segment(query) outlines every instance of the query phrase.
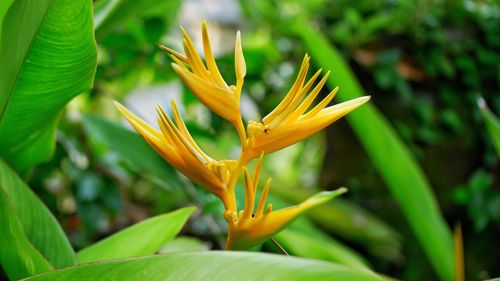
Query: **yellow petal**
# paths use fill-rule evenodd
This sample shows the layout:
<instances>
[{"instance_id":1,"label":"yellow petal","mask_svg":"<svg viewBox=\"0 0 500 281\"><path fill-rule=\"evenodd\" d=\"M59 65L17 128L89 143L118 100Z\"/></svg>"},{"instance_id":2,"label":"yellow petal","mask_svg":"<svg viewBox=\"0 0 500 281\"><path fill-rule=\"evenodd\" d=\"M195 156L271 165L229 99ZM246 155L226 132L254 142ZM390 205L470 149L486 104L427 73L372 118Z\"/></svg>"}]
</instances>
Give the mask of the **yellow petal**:
<instances>
[{"instance_id":1,"label":"yellow petal","mask_svg":"<svg viewBox=\"0 0 500 281\"><path fill-rule=\"evenodd\" d=\"M254 206L255 193L252 182L251 177L246 167L244 169L244 174L245 196L245 207L240 218L243 219L247 219L251 217L253 212Z\"/></svg>"},{"instance_id":2,"label":"yellow petal","mask_svg":"<svg viewBox=\"0 0 500 281\"><path fill-rule=\"evenodd\" d=\"M296 108L306 94L312 86L321 73L322 69L319 69L310 79L303 88L300 89L300 90L293 99L290 103L274 121L269 124L271 129L272 128L277 126L281 123L290 116L290 115ZM327 75L329 75L328 72Z\"/></svg>"},{"instance_id":3,"label":"yellow petal","mask_svg":"<svg viewBox=\"0 0 500 281\"><path fill-rule=\"evenodd\" d=\"M188 138L173 123L165 112L160 109L159 124L162 132L155 130L116 101L115 104L118 109L136 130L164 159L194 182L221 198L226 206L233 206L232 197L225 194L226 190L225 185L217 175L203 163L215 161L207 156L208 160L204 158L204 153L197 150L198 146L192 144Z\"/></svg>"},{"instance_id":4,"label":"yellow petal","mask_svg":"<svg viewBox=\"0 0 500 281\"><path fill-rule=\"evenodd\" d=\"M300 116L307 110L319 93L326 82L330 74L329 70L322 79L315 87L307 96L304 100L292 113L287 116L283 122L287 122L296 120L296 119Z\"/></svg>"},{"instance_id":5,"label":"yellow petal","mask_svg":"<svg viewBox=\"0 0 500 281\"><path fill-rule=\"evenodd\" d=\"M249 142L248 147L249 154L251 159L255 158L263 152L268 154L291 145L308 137L314 134L328 126L353 110L368 101L371 97L362 97L349 101L322 109L314 115L308 113L299 117L296 121L292 121L285 123L273 128L266 128L262 126L252 126L252 138ZM253 132L256 130L263 130L260 132Z\"/></svg>"},{"instance_id":6,"label":"yellow petal","mask_svg":"<svg viewBox=\"0 0 500 281\"><path fill-rule=\"evenodd\" d=\"M214 160L204 153L201 149L196 143L190 134L182 118L175 102L174 99L171 99L171 106L174 116L175 123L176 123L178 128L182 133L184 137L195 150L205 159L209 162L212 162L216 160Z\"/></svg>"},{"instance_id":7,"label":"yellow petal","mask_svg":"<svg viewBox=\"0 0 500 281\"><path fill-rule=\"evenodd\" d=\"M206 79L209 78L208 70L206 69L204 64L192 41L186 31L183 27L181 27L181 31L184 37L183 46L184 46L184 50L188 59L190 63L189 64L195 73Z\"/></svg>"},{"instance_id":8,"label":"yellow petal","mask_svg":"<svg viewBox=\"0 0 500 281\"><path fill-rule=\"evenodd\" d=\"M189 62L189 66L191 67L193 73L197 76L201 78L206 80L210 80L210 77L200 57L199 61L195 58L200 56L199 55L194 48L193 46L191 49L186 40L184 40L183 45L186 56Z\"/></svg>"},{"instance_id":9,"label":"yellow petal","mask_svg":"<svg viewBox=\"0 0 500 281\"><path fill-rule=\"evenodd\" d=\"M209 83L186 70L176 64L172 64L172 67L183 81L185 84L198 99L209 108L224 119L232 121L240 117L238 104L233 94L224 89Z\"/></svg>"},{"instance_id":10,"label":"yellow petal","mask_svg":"<svg viewBox=\"0 0 500 281\"><path fill-rule=\"evenodd\" d=\"M303 118L298 118L302 120L307 120L307 118L314 119L318 118L323 118L325 117L330 120L334 119L335 121L344 116L365 103L371 99L371 96L364 96L358 98L327 107L318 112L315 116L303 116Z\"/></svg>"},{"instance_id":11,"label":"yellow petal","mask_svg":"<svg viewBox=\"0 0 500 281\"><path fill-rule=\"evenodd\" d=\"M151 127L146 123L136 116L130 112L123 106L117 102L115 102L115 105L118 109L124 116L139 134L152 146L163 158L175 167L181 167L185 165L184 161L177 153L174 146L170 145L161 132L159 132Z\"/></svg>"},{"instance_id":12,"label":"yellow petal","mask_svg":"<svg viewBox=\"0 0 500 281\"><path fill-rule=\"evenodd\" d=\"M310 59L307 53L304 57L302 64L296 79L292 87L287 94L280 104L270 113L265 117L264 117L262 122L265 124L269 124L288 106L293 99L295 95L302 87L306 77L308 71L309 65L309 61Z\"/></svg>"},{"instance_id":13,"label":"yellow petal","mask_svg":"<svg viewBox=\"0 0 500 281\"><path fill-rule=\"evenodd\" d=\"M208 33L208 31L206 21L202 21L202 36L204 53L207 66L211 74L215 79L218 85L219 86L223 88L228 88L228 86L221 75L215 61L215 59L213 55L209 38Z\"/></svg>"},{"instance_id":14,"label":"yellow petal","mask_svg":"<svg viewBox=\"0 0 500 281\"><path fill-rule=\"evenodd\" d=\"M271 178L269 178L266 182L261 194L261 196L259 200L259 204L255 213L255 217L259 217L263 215L264 208L267 198L270 189L271 183ZM271 209L272 211L272 206Z\"/></svg>"},{"instance_id":15,"label":"yellow petal","mask_svg":"<svg viewBox=\"0 0 500 281\"><path fill-rule=\"evenodd\" d=\"M166 128L170 136L173 138L178 149L185 148L203 164L205 165L211 160L206 157L204 153L199 153L198 151L189 141L175 125L166 112L159 106L157 108L158 114L162 123L163 127Z\"/></svg>"},{"instance_id":16,"label":"yellow petal","mask_svg":"<svg viewBox=\"0 0 500 281\"><path fill-rule=\"evenodd\" d=\"M141 135L148 138L155 138L159 140L163 139L162 134L150 126L141 119L136 116L133 114L126 108L118 102L114 101L114 103L117 108L120 112L129 122L136 130L141 131Z\"/></svg>"},{"instance_id":17,"label":"yellow petal","mask_svg":"<svg viewBox=\"0 0 500 281\"><path fill-rule=\"evenodd\" d=\"M203 20L202 27L202 35L203 49L205 54L206 64L202 60L186 30L181 27L181 31L184 37L183 44L185 56L165 46L159 46L161 49L170 54L175 63L172 63L172 67L180 77L186 85L200 101L221 117L231 122L237 129L243 145L245 145L246 137L241 121L241 117L239 105L243 82L243 79L246 74L246 67L241 44L241 36L238 31L235 46L236 85L228 86L221 75L214 58L208 34L207 24Z\"/></svg>"},{"instance_id":18,"label":"yellow petal","mask_svg":"<svg viewBox=\"0 0 500 281\"><path fill-rule=\"evenodd\" d=\"M168 54L172 56L172 57L177 59L181 61L186 64L189 64L189 60L183 55L174 50L167 47L163 45L158 45L158 47Z\"/></svg>"}]
</instances>

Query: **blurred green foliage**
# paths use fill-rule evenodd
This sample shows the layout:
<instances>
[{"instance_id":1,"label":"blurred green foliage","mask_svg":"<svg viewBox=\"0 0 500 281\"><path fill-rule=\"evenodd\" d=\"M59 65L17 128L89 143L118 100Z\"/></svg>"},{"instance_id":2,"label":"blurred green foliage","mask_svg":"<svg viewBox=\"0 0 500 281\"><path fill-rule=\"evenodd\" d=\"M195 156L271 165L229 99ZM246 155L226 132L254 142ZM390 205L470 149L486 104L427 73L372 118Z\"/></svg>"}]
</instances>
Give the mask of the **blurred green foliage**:
<instances>
[{"instance_id":1,"label":"blurred green foliage","mask_svg":"<svg viewBox=\"0 0 500 281\"><path fill-rule=\"evenodd\" d=\"M496 1L443 1L438 3L431 1L321 1L310 1L306 3L291 0L287 1L241 1L249 18L255 24L273 30L271 37L284 57L290 56L296 59L313 47L313 43L304 48L287 48L294 44L300 45L301 41L290 37L290 23L299 18L305 18L321 30L339 50L358 78L367 92L373 95L372 102L380 108L423 166L449 222L460 220L475 224L475 215L464 219L464 210L454 205L453 191L455 187L464 185L480 166L492 180L490 187L498 186L499 162L494 153L494 137L487 135L485 124L476 104L478 95L482 95L495 113L500 111L499 91L500 79L498 28L500 24L500 7ZM345 135L353 137L348 129L334 126L329 134L327 160L322 175L322 184L328 186L347 183L355 193L355 200L391 220L401 220L400 216L392 210L396 206L388 205L379 179L373 175L372 166L364 154L355 151L352 142L341 140ZM485 205L496 207L497 203L486 204L471 199L462 201L466 209L474 209L475 204L483 209L482 215L488 217ZM484 257L493 269L495 257L488 255L482 247L473 247L466 249ZM412 270L409 266L404 279L424 279L420 272ZM499 227L482 228L484 237L495 237ZM469 269L469 278L482 278L481 268ZM480 229L467 228L465 237L477 235ZM426 266L421 257L406 263ZM490 195L500 194L497 189L492 188ZM403 226L398 228L407 236L407 231ZM367 203L366 195L372 199ZM320 60L318 66L325 64Z\"/></svg>"},{"instance_id":2,"label":"blurred green foliage","mask_svg":"<svg viewBox=\"0 0 500 281\"><path fill-rule=\"evenodd\" d=\"M244 52L247 63L243 105L245 120L256 118L270 112L282 98L292 81L303 54L310 51L290 30L291 21L301 17L316 27L337 48L377 107L389 121L423 169L433 188L448 225L460 221L464 229L467 280L484 279L500 275L497 263L500 255L491 248L500 233L500 163L492 137L477 105L478 95L482 96L494 114L500 115L500 4L494 0L479 1L461 0L456 1L404 0L398 1L294 0L278 1L256 0L233 2L238 8L234 17L223 13L211 14L204 1L131 1L96 0L94 4L95 32L99 55L94 87L72 101L61 116L54 156L49 162L37 166L24 178L62 224L74 247L80 249L137 221L190 204L200 207L182 232L189 240L165 245L164 252L180 249L219 249L224 247L225 223L220 215L222 208L217 200L178 174L137 135L125 128L112 104L112 100L125 101L141 114L154 113L154 99L144 93L159 91L162 102L174 95L194 137L208 153L216 158L237 157L239 140L231 127L201 106L189 91L182 87L170 67L168 57L155 47L159 43L171 45L179 39L176 27L180 22L197 30L203 18L208 19L212 34L219 35L217 61L224 77L233 78L232 38L237 28L242 29ZM351 189L344 201L331 203L298 220L285 232L277 238L291 254L345 264L354 268L367 268L405 280L437 279L411 230L372 163L349 128L341 121L322 134L273 155L265 165L265 173L275 180L272 200L276 207L289 205L320 189L330 189L345 185ZM277 252L272 244L265 243L263 250ZM9 4L0 5L0 16ZM192 8L199 5L202 13ZM211 8L224 10L225 6Z\"/></svg>"}]
</instances>

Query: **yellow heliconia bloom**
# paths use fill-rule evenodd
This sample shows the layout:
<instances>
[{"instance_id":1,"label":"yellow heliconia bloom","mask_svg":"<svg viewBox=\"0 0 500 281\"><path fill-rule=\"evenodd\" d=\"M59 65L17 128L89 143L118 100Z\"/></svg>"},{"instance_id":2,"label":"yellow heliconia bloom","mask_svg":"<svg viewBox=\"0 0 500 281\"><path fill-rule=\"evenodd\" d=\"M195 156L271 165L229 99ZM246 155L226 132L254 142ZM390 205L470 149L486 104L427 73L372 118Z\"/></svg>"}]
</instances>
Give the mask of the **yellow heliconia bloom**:
<instances>
[{"instance_id":1,"label":"yellow heliconia bloom","mask_svg":"<svg viewBox=\"0 0 500 281\"><path fill-rule=\"evenodd\" d=\"M223 118L233 123L237 130L242 140L245 138L245 132L240 113L240 97L246 73L246 65L243 54L241 42L241 36L239 31L237 32L235 46L235 63L236 85L228 85L223 78L216 64L211 47L206 22L202 22L202 33L204 56L205 54L206 66L201 58L187 32L181 27L184 38L183 44L185 56L167 47L160 45L159 47L171 55L173 60L172 67L186 85L199 100L214 112Z\"/></svg>"},{"instance_id":2,"label":"yellow heliconia bloom","mask_svg":"<svg viewBox=\"0 0 500 281\"><path fill-rule=\"evenodd\" d=\"M326 82L331 72L327 73L311 91L310 90L321 73L321 68L305 83L308 70L310 57L307 54L304 58L296 80L286 96L280 104L260 122L250 121L247 128L248 134L247 153L246 158L252 159L258 156L261 152L270 153L282 149L308 137L326 127L353 110L369 100L369 96L359 98L331 106L326 107L334 97L338 90L338 87L329 93L324 99L311 109L307 111L312 104Z\"/></svg>"},{"instance_id":3,"label":"yellow heliconia bloom","mask_svg":"<svg viewBox=\"0 0 500 281\"><path fill-rule=\"evenodd\" d=\"M169 163L194 182L220 198L225 208L224 216L228 224L228 235L226 246L227 250L239 250L248 249L261 243L273 236L296 218L300 214L345 192L345 188L320 193L295 206L273 211L272 204L265 206L271 183L269 178L264 186L258 204L255 199L264 155L289 146L319 131L369 100L371 97L362 97L335 105L328 106L339 88L336 88L315 106L310 108L329 77L329 72L315 85L317 79L321 73L321 68L306 82L310 58L305 56L295 82L282 102L260 122L250 121L245 130L240 111L240 97L246 73L246 67L241 44L240 32L237 33L235 47L235 63L236 85L228 85L221 76L215 61L210 44L206 23L202 23L203 48L205 58L204 62L187 33L182 29L185 56L165 46L159 46L170 55L174 61L172 67L195 96L210 109L223 118L231 122L238 133L241 144L241 152L238 160L214 160L204 153L190 135L174 101L171 104L173 115L173 120L159 107L157 108L160 131L154 129L121 105L116 103L118 109L143 138ZM242 171L244 176L245 198L245 207L238 212L235 191L237 181ZM247 163L260 156L252 179L246 167Z\"/></svg>"},{"instance_id":4,"label":"yellow heliconia bloom","mask_svg":"<svg viewBox=\"0 0 500 281\"><path fill-rule=\"evenodd\" d=\"M262 164L263 154L262 154L255 170L253 180L245 167L244 172L245 196L245 208L236 216L226 211L226 217L229 217L228 228L228 237L226 243L226 249L231 250L242 250L249 249L271 238L278 232L289 224L302 213L313 207L320 205L347 191L347 188L340 188L334 191L327 191L316 194L300 204L275 211L272 210L272 204L265 205L271 184L271 179L267 180L261 194L257 208L255 210L255 200Z\"/></svg>"},{"instance_id":5,"label":"yellow heliconia bloom","mask_svg":"<svg viewBox=\"0 0 500 281\"><path fill-rule=\"evenodd\" d=\"M237 165L237 160L227 160L217 161L206 155L194 141L189 133L174 101L172 99L171 104L175 123L161 107L157 106L158 116L158 121L161 131L158 131L130 112L119 103L115 103L116 106L134 128L165 160L190 179L221 199L227 209L236 210L236 203L232 191L227 188L229 182L233 171Z\"/></svg>"}]
</instances>

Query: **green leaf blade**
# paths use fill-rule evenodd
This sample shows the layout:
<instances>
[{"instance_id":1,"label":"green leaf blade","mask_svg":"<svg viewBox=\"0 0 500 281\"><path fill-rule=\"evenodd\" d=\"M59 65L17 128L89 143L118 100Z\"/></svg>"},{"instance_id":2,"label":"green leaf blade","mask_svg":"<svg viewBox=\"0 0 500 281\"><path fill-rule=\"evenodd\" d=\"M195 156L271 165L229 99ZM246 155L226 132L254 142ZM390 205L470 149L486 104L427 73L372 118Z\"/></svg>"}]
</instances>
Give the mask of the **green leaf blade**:
<instances>
[{"instance_id":1,"label":"green leaf blade","mask_svg":"<svg viewBox=\"0 0 500 281\"><path fill-rule=\"evenodd\" d=\"M0 188L0 263L3 269L11 280L17 280L26 277L45 272L53 269L52 265L44 258L30 242L24 232L20 221L10 198L4 190Z\"/></svg>"},{"instance_id":2,"label":"green leaf blade","mask_svg":"<svg viewBox=\"0 0 500 281\"><path fill-rule=\"evenodd\" d=\"M52 264L57 268L73 265L76 261L76 257L68 239L58 222L48 209L32 191L2 159L0 159L0 189L7 194L13 207L16 212L25 234L30 243Z\"/></svg>"},{"instance_id":3,"label":"green leaf blade","mask_svg":"<svg viewBox=\"0 0 500 281\"><path fill-rule=\"evenodd\" d=\"M289 281L302 280L328 280L332 281L341 280L359 281L382 280L378 276L362 272L325 262L270 254L238 252L223 252L211 251L209 252L200 252L180 253L104 262L82 265L44 274L30 278L25 280L38 281L49 280L53 281L64 280L78 281L83 280L98 280L160 281L179 280L202 281L236 280L240 281L251 280L269 281L274 280L285 280Z\"/></svg>"},{"instance_id":4,"label":"green leaf blade","mask_svg":"<svg viewBox=\"0 0 500 281\"><path fill-rule=\"evenodd\" d=\"M196 208L194 207L187 207L170 213L157 216L138 223L132 226L110 236L78 252L78 259L80 263L92 262L102 260L142 256L152 254L160 250L163 245L174 238L179 232Z\"/></svg>"},{"instance_id":5,"label":"green leaf blade","mask_svg":"<svg viewBox=\"0 0 500 281\"><path fill-rule=\"evenodd\" d=\"M31 1L21 0L13 2L3 19L0 52L0 65L7 66L0 78L0 146L4 148L0 153L16 170L25 170L31 165L47 160L52 155L55 138L41 146L36 152L27 150L38 138L47 136L46 130L54 130L58 115L62 108L74 97L92 86L96 65L96 44L93 36L91 1L68 1L58 0Z\"/></svg>"}]
</instances>

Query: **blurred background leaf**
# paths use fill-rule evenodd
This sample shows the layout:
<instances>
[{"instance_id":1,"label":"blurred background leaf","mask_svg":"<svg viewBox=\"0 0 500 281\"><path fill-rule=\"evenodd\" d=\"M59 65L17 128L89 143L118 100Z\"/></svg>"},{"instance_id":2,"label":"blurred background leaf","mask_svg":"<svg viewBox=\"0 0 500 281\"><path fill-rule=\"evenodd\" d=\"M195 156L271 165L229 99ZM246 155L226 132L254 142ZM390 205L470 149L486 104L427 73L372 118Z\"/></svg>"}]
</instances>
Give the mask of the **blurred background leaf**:
<instances>
[{"instance_id":1,"label":"blurred background leaf","mask_svg":"<svg viewBox=\"0 0 500 281\"><path fill-rule=\"evenodd\" d=\"M139 20L142 18L159 17L167 19L175 17L182 2L181 0L176 0L159 2L150 0L144 1L122 0L102 0L96 2L94 9L95 24L96 34L98 38L101 38L107 34L110 30L120 25L127 24L128 21L135 20Z\"/></svg>"},{"instance_id":2,"label":"blurred background leaf","mask_svg":"<svg viewBox=\"0 0 500 281\"><path fill-rule=\"evenodd\" d=\"M352 113L347 117L354 131L365 148L401 208L441 280L454 280L453 240L450 231L440 212L439 207L428 182L420 167L387 121L372 104L368 105ZM300 20L295 22L293 28L304 41L310 50L313 61L328 69L332 69L332 78L328 82L330 89L338 86L342 89L339 93L340 100L347 100L366 95L357 80L334 47L328 44L327 40L305 22Z\"/></svg>"},{"instance_id":3,"label":"blurred background leaf","mask_svg":"<svg viewBox=\"0 0 500 281\"><path fill-rule=\"evenodd\" d=\"M497 116L494 115L487 106L484 100L485 99L480 98L479 99L478 103L481 110L482 115L486 124L486 127L491 138L491 141L499 157L500 157L500 121Z\"/></svg>"}]
</instances>

